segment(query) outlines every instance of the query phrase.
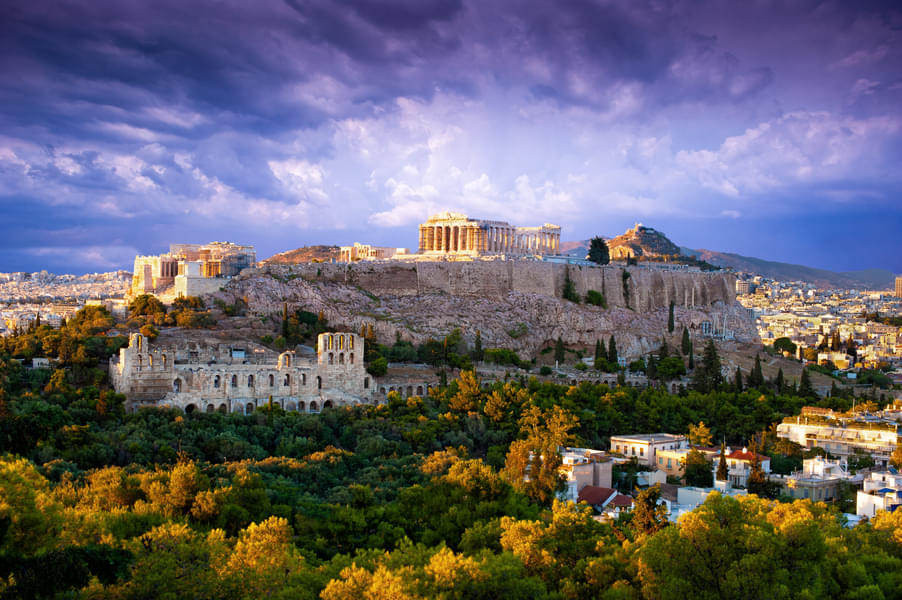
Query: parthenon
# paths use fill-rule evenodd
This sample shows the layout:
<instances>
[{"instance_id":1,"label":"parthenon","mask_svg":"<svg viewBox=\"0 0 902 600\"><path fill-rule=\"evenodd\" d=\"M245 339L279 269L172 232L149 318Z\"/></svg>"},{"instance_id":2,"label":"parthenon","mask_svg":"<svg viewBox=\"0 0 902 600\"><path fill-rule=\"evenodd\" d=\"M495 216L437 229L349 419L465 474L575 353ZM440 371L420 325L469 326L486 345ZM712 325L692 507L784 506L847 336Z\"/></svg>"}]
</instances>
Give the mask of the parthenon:
<instances>
[{"instance_id":1,"label":"parthenon","mask_svg":"<svg viewBox=\"0 0 902 600\"><path fill-rule=\"evenodd\" d=\"M501 254L540 255L557 254L559 250L561 227L550 224L533 227L525 227L513 226L503 221L469 219L465 214L453 212L443 212L430 216L426 223L419 225L419 254L468 255Z\"/></svg>"}]
</instances>

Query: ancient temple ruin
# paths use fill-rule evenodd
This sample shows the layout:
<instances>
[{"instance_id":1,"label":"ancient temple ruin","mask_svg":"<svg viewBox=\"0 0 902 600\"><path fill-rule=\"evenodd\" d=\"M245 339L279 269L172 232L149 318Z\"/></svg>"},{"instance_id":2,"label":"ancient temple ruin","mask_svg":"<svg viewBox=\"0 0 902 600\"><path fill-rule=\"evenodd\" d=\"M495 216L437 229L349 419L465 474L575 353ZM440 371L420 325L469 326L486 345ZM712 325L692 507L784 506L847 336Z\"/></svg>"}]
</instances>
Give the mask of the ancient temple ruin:
<instances>
[{"instance_id":1,"label":"ancient temple ruin","mask_svg":"<svg viewBox=\"0 0 902 600\"><path fill-rule=\"evenodd\" d=\"M435 256L450 255L475 256L491 254L520 255L545 255L559 253L561 229L558 225L547 224L533 227L513 226L503 221L469 219L465 214L453 212L442 212L431 216L425 223L419 225L419 254Z\"/></svg>"},{"instance_id":2,"label":"ancient temple ruin","mask_svg":"<svg viewBox=\"0 0 902 600\"><path fill-rule=\"evenodd\" d=\"M133 281L128 294L132 297L143 294L151 294L161 297L165 302L181 296L195 296L216 291L224 285L227 279L236 275L244 268L253 267L256 263L256 253L253 246L240 245L229 242L212 242L206 245L192 244L171 244L169 253L155 256L136 256L134 264Z\"/></svg>"},{"instance_id":3,"label":"ancient temple ruin","mask_svg":"<svg viewBox=\"0 0 902 600\"><path fill-rule=\"evenodd\" d=\"M287 411L316 412L324 408L373 403L375 384L365 369L363 358L364 342L360 336L350 333L323 333L318 336L316 354L307 356L289 350L278 354L253 343L207 345L191 343L154 347L142 334L131 334L129 345L110 361L109 376L115 391L126 395L129 410L143 406L174 407L187 411L249 413L270 403Z\"/></svg>"}]
</instances>

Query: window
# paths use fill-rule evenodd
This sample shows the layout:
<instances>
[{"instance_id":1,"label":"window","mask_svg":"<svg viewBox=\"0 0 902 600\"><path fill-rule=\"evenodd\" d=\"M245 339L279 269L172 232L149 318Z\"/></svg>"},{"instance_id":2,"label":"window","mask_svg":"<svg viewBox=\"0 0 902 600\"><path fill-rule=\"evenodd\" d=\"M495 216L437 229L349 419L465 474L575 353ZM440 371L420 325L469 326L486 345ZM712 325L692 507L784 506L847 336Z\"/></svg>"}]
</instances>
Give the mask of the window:
<instances>
[{"instance_id":1,"label":"window","mask_svg":"<svg viewBox=\"0 0 902 600\"><path fill-rule=\"evenodd\" d=\"M369 387L369 379L368 377L364 379L364 389L368 389Z\"/></svg>"},{"instance_id":2,"label":"window","mask_svg":"<svg viewBox=\"0 0 902 600\"><path fill-rule=\"evenodd\" d=\"M644 448L641 448L640 446L639 452L640 456L644 456Z\"/></svg>"},{"instance_id":3,"label":"window","mask_svg":"<svg viewBox=\"0 0 902 600\"><path fill-rule=\"evenodd\" d=\"M254 376L249 374L247 382L247 386L250 388L254 387Z\"/></svg>"},{"instance_id":4,"label":"window","mask_svg":"<svg viewBox=\"0 0 902 600\"><path fill-rule=\"evenodd\" d=\"M236 388L238 387L238 379L237 375L233 375L231 381L231 387Z\"/></svg>"},{"instance_id":5,"label":"window","mask_svg":"<svg viewBox=\"0 0 902 600\"><path fill-rule=\"evenodd\" d=\"M283 385L285 386L289 386L290 384L290 375L285 373Z\"/></svg>"},{"instance_id":6,"label":"window","mask_svg":"<svg viewBox=\"0 0 902 600\"><path fill-rule=\"evenodd\" d=\"M220 388L220 377L221 376L217 375L214 377L213 386L215 388Z\"/></svg>"},{"instance_id":7,"label":"window","mask_svg":"<svg viewBox=\"0 0 902 600\"><path fill-rule=\"evenodd\" d=\"M334 364L334 357L333 353L330 352L328 356L328 364L330 365Z\"/></svg>"},{"instance_id":8,"label":"window","mask_svg":"<svg viewBox=\"0 0 902 600\"><path fill-rule=\"evenodd\" d=\"M270 387L274 387L274 376L275 375L271 374L269 376L269 385Z\"/></svg>"},{"instance_id":9,"label":"window","mask_svg":"<svg viewBox=\"0 0 902 600\"><path fill-rule=\"evenodd\" d=\"M659 457L659 464L663 465L663 458L661 457Z\"/></svg>"},{"instance_id":10,"label":"window","mask_svg":"<svg viewBox=\"0 0 902 600\"><path fill-rule=\"evenodd\" d=\"M307 374L303 373L301 375L301 385L306 385L306 375Z\"/></svg>"}]
</instances>

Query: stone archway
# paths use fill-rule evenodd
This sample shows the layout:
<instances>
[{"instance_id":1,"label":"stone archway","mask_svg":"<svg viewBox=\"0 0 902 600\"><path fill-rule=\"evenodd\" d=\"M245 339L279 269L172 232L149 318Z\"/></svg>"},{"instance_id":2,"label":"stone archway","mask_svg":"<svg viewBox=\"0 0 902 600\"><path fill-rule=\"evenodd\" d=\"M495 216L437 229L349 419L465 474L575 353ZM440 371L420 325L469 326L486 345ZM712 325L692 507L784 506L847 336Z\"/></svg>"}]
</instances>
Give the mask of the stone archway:
<instances>
[{"instance_id":1,"label":"stone archway","mask_svg":"<svg viewBox=\"0 0 902 600\"><path fill-rule=\"evenodd\" d=\"M333 404L331 400L326 400L323 404L323 409L332 408L333 408Z\"/></svg>"},{"instance_id":2,"label":"stone archway","mask_svg":"<svg viewBox=\"0 0 902 600\"><path fill-rule=\"evenodd\" d=\"M206 410L207 413L213 413L215 410L215 408L213 404L212 403L207 405Z\"/></svg>"},{"instance_id":3,"label":"stone archway","mask_svg":"<svg viewBox=\"0 0 902 600\"><path fill-rule=\"evenodd\" d=\"M184 407L184 411L186 414L190 414L196 411L196 406L192 403L189 404Z\"/></svg>"},{"instance_id":4,"label":"stone archway","mask_svg":"<svg viewBox=\"0 0 902 600\"><path fill-rule=\"evenodd\" d=\"M418 396L422 396L424 392L423 391L423 386L417 386L416 391L416 392Z\"/></svg>"},{"instance_id":5,"label":"stone archway","mask_svg":"<svg viewBox=\"0 0 902 600\"><path fill-rule=\"evenodd\" d=\"M306 406L304 401L299 401L297 406L297 410L300 412L306 412Z\"/></svg>"},{"instance_id":6,"label":"stone archway","mask_svg":"<svg viewBox=\"0 0 902 600\"><path fill-rule=\"evenodd\" d=\"M309 406L310 412L317 412L319 409L316 401L311 401Z\"/></svg>"},{"instance_id":7,"label":"stone archway","mask_svg":"<svg viewBox=\"0 0 902 600\"><path fill-rule=\"evenodd\" d=\"M228 412L228 408L226 404L225 403L221 403L218 408L219 412L224 414Z\"/></svg>"},{"instance_id":8,"label":"stone archway","mask_svg":"<svg viewBox=\"0 0 902 600\"><path fill-rule=\"evenodd\" d=\"M254 412L255 408L255 407L254 403L250 402L248 402L245 406L245 414L248 415Z\"/></svg>"}]
</instances>

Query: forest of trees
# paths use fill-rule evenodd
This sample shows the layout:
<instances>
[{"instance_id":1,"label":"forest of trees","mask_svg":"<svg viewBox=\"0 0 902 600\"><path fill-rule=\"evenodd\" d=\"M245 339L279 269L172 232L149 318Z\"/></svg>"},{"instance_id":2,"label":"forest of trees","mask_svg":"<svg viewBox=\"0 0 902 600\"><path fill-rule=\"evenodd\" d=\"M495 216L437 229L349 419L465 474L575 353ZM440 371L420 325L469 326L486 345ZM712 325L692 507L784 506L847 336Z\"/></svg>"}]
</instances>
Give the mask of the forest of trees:
<instances>
[{"instance_id":1,"label":"forest of trees","mask_svg":"<svg viewBox=\"0 0 902 600\"><path fill-rule=\"evenodd\" d=\"M741 391L727 382L706 380L709 391L670 395L661 390L585 384L569 386L518 378L484 387L469 370L419 399L390 395L386 405L329 410L318 415L262 410L248 416L145 409L126 415L123 397L106 389L102 377L87 377L120 344L116 336L99 335L108 325L102 312L85 312L72 319L63 330L22 333L48 348L67 347L56 370L26 369L10 356L20 351L21 335L0 348L0 598L167 598L670 598L897 597L902 586L902 512L886 513L852 529L844 527L836 507L804 501L782 503L753 496L737 499L714 496L678 524L668 524L654 504L656 488L638 494L634 513L608 525L592 519L591 509L554 500L559 487L557 446L567 443L607 449L611 434L659 431L685 433L738 446L760 433L764 451L787 462L799 459L800 449L772 437L771 425L814 401L826 407L842 398L812 399L766 387ZM473 358L442 342L431 349L440 364ZM399 343L383 352L412 352ZM713 368L711 355L700 361L704 369ZM298 323L315 328L312 317Z\"/></svg>"}]
</instances>

